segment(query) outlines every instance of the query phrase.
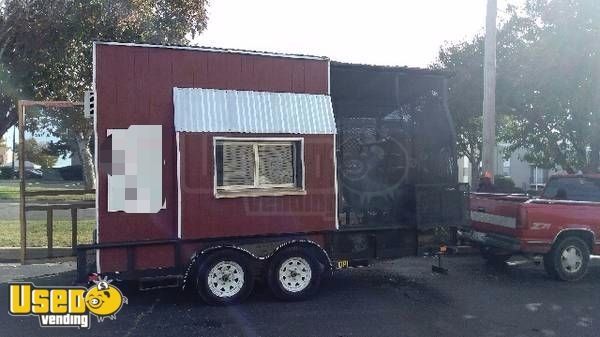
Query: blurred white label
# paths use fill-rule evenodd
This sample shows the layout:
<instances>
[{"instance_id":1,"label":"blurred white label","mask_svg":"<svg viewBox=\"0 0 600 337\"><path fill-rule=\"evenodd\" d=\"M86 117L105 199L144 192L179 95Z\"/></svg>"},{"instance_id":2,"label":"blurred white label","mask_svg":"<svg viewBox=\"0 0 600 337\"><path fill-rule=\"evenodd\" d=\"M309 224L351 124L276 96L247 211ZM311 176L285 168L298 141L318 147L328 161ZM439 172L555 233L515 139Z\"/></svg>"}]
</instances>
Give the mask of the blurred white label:
<instances>
[{"instance_id":1,"label":"blurred white label","mask_svg":"<svg viewBox=\"0 0 600 337\"><path fill-rule=\"evenodd\" d=\"M162 125L133 125L126 129L107 129L107 136L112 137L112 151L111 168L108 178L108 212L123 211L129 213L156 213L163 208L162 177Z\"/></svg>"}]
</instances>

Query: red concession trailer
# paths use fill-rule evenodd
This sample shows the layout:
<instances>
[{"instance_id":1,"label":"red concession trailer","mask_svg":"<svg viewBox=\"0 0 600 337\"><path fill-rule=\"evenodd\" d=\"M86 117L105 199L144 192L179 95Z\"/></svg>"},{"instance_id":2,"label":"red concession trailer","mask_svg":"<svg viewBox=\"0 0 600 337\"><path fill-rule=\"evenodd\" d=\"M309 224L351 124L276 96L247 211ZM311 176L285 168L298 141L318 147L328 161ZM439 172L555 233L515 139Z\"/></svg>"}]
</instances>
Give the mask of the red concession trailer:
<instances>
[{"instance_id":1,"label":"red concession trailer","mask_svg":"<svg viewBox=\"0 0 600 337\"><path fill-rule=\"evenodd\" d=\"M255 278L265 277L275 296L290 300L306 298L318 289L321 278L339 268L367 265L374 261L418 254L435 230L464 225L466 211L464 186L457 184L454 132L446 106L446 75L428 70L333 63L324 57L206 48L98 42L94 44L94 75L97 178L97 216L96 243L78 246L78 276L83 281L90 271L122 280L136 280L142 289L166 286L193 288L209 303L232 303L243 299L251 292ZM432 136L423 133L428 127L437 130ZM88 259L93 250L95 261Z\"/></svg>"}]
</instances>

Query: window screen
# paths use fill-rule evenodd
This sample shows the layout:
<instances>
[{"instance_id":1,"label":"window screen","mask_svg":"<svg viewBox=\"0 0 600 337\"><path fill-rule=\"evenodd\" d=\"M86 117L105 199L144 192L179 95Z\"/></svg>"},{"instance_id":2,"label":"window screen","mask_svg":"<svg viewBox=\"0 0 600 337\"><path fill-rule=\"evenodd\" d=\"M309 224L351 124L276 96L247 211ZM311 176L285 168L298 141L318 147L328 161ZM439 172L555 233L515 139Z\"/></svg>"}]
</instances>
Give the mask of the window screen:
<instances>
[{"instance_id":1,"label":"window screen","mask_svg":"<svg viewBox=\"0 0 600 337\"><path fill-rule=\"evenodd\" d=\"M259 172L258 181L259 185L279 185L294 186L295 182L294 164L294 148L293 144L283 144L279 145L263 144L258 144Z\"/></svg>"},{"instance_id":2,"label":"window screen","mask_svg":"<svg viewBox=\"0 0 600 337\"><path fill-rule=\"evenodd\" d=\"M267 141L217 140L215 152L217 189L222 190L252 189L302 188L302 153L300 141Z\"/></svg>"},{"instance_id":3,"label":"window screen","mask_svg":"<svg viewBox=\"0 0 600 337\"><path fill-rule=\"evenodd\" d=\"M254 186L255 164L253 144L244 144L228 143L222 147L222 186Z\"/></svg>"}]
</instances>

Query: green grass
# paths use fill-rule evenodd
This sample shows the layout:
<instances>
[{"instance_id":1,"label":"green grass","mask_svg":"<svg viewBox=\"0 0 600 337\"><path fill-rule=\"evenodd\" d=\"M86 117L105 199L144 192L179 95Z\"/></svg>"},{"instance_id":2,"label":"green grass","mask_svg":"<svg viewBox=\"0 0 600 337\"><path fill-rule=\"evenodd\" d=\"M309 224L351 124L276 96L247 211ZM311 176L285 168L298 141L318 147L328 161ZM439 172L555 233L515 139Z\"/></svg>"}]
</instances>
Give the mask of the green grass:
<instances>
[{"instance_id":1,"label":"green grass","mask_svg":"<svg viewBox=\"0 0 600 337\"><path fill-rule=\"evenodd\" d=\"M26 190L31 191L58 190L63 190L84 189L80 182L62 182L64 181L53 182L34 180L28 180ZM15 202L19 202L20 189L18 180L0 180L0 201ZM50 202L73 201L94 200L94 194L84 194L86 195L48 196L37 196L27 197L27 202Z\"/></svg>"},{"instance_id":2,"label":"green grass","mask_svg":"<svg viewBox=\"0 0 600 337\"><path fill-rule=\"evenodd\" d=\"M20 247L20 224L18 220L0 220L0 247ZM32 220L27 222L27 247L47 247L46 220ZM71 247L71 220L55 220L53 228L53 243L54 247ZM92 243L92 234L95 227L95 220L89 219L78 221L78 244Z\"/></svg>"},{"instance_id":3,"label":"green grass","mask_svg":"<svg viewBox=\"0 0 600 337\"><path fill-rule=\"evenodd\" d=\"M0 200L10 200L14 199L18 200L19 196L19 187L17 184L16 186L10 185L5 185L3 181L0 184Z\"/></svg>"}]
</instances>

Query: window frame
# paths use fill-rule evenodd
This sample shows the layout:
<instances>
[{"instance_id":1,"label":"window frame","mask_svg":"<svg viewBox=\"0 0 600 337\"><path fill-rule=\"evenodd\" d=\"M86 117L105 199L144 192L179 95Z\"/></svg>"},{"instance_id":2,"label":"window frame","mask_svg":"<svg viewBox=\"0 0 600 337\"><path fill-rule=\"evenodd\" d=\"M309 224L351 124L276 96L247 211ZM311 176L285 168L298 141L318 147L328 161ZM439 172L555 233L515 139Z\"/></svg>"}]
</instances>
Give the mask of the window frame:
<instances>
[{"instance_id":1,"label":"window frame","mask_svg":"<svg viewBox=\"0 0 600 337\"><path fill-rule=\"evenodd\" d=\"M213 193L216 198L254 197L265 196L304 195L306 195L305 167L304 150L304 137L237 137L215 136L213 139ZM301 170L300 174L301 182L300 186L296 186L292 184L258 184L260 172L258 151L258 147L262 145L289 145L295 142L299 144L298 149L299 153L294 156L301 160L297 164ZM254 185L242 185L218 186L217 149L218 143L226 144L228 142L242 144L249 144L253 145L254 157ZM295 175L297 175L297 167ZM296 176L296 179L300 178Z\"/></svg>"}]
</instances>

